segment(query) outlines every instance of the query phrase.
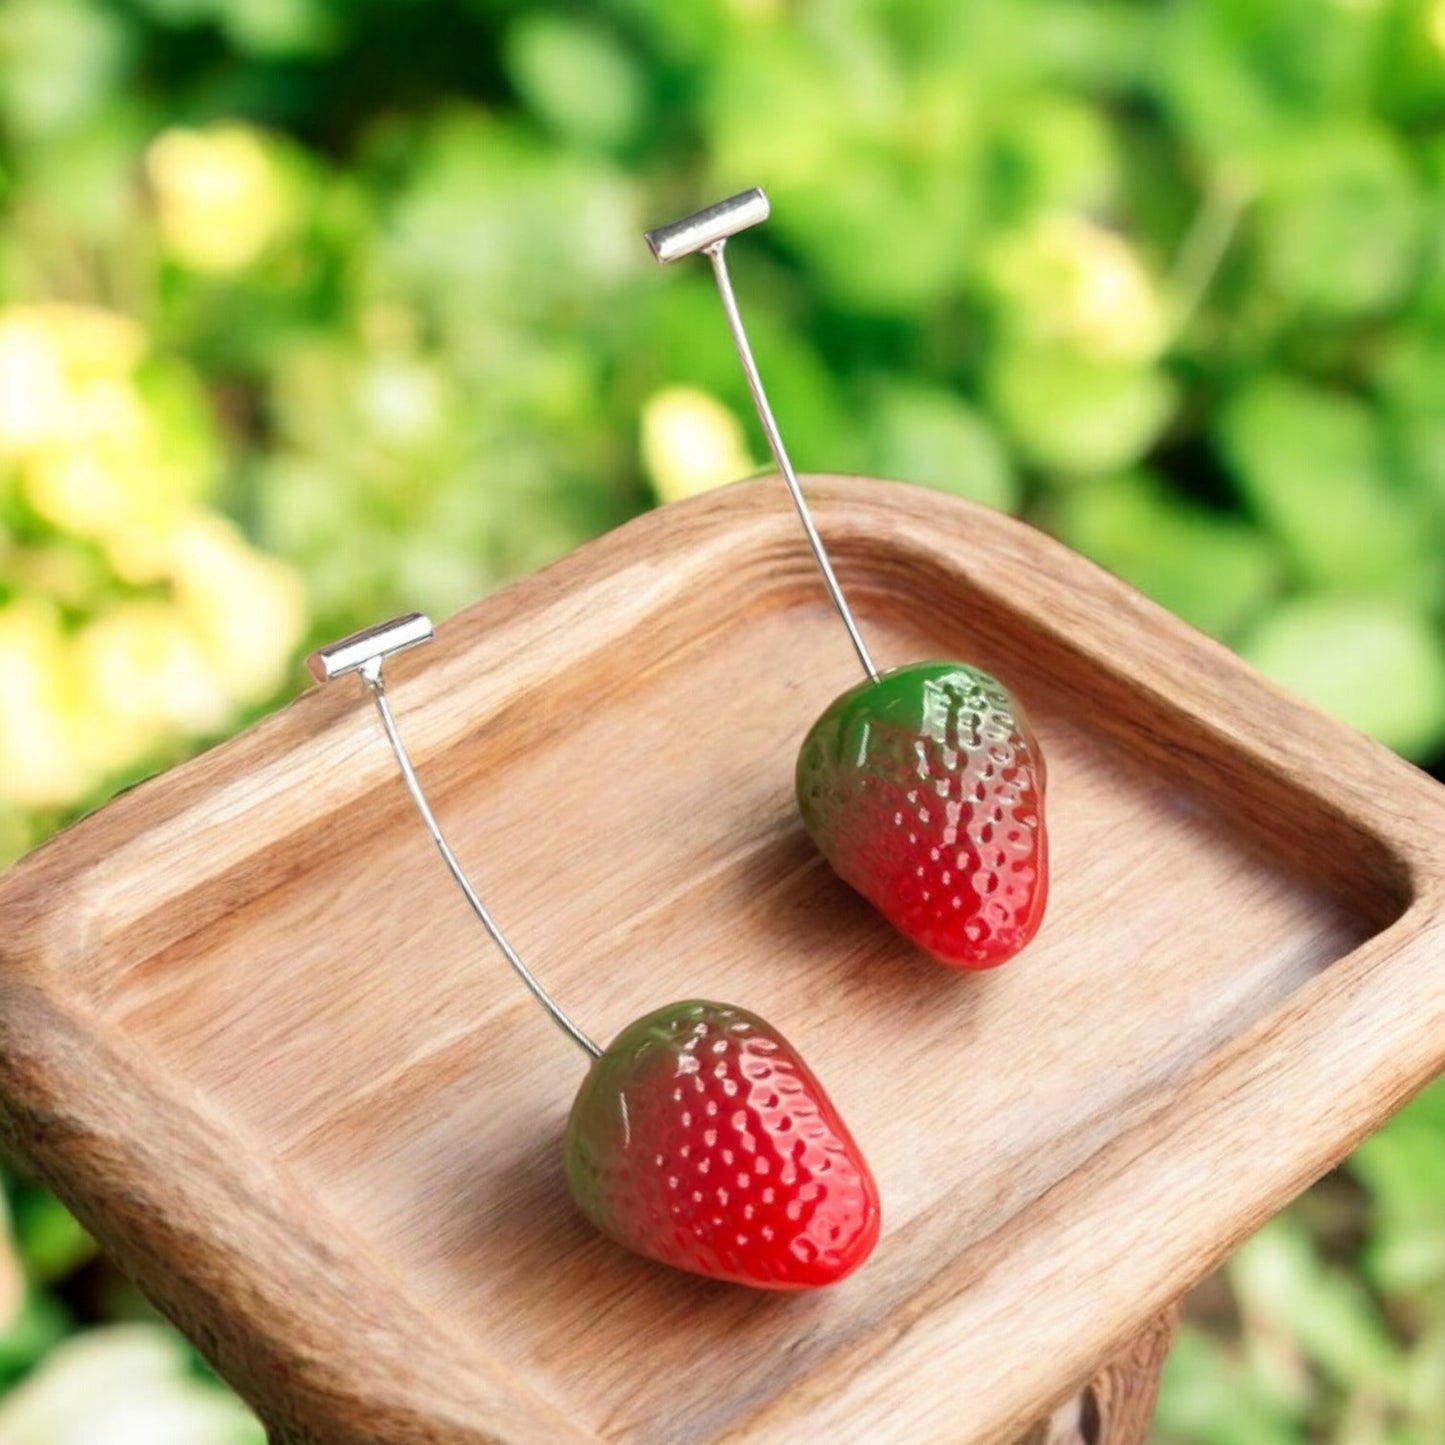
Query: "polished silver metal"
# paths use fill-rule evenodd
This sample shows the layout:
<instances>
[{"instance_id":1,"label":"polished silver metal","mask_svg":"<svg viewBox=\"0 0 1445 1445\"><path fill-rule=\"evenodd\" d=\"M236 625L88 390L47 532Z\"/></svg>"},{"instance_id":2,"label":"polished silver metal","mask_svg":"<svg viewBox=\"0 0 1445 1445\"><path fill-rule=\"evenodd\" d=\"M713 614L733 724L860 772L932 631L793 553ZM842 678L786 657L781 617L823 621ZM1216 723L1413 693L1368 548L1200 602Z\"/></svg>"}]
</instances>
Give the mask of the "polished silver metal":
<instances>
[{"instance_id":1,"label":"polished silver metal","mask_svg":"<svg viewBox=\"0 0 1445 1445\"><path fill-rule=\"evenodd\" d=\"M356 671L373 700L410 796L441 857L477 918L518 976L557 1025L572 1041L594 1058L602 1056L600 1047L566 1014L526 966L479 897L441 831L424 792L390 706L384 676L384 659L397 651L428 641L435 634L432 622L421 614L411 614L346 637L315 651L307 661L311 672L321 682Z\"/></svg>"},{"instance_id":2,"label":"polished silver metal","mask_svg":"<svg viewBox=\"0 0 1445 1445\"><path fill-rule=\"evenodd\" d=\"M709 257L731 333L769 447L791 495L830 596L866 675L874 682L880 678L836 576L778 429L744 328L726 264L724 252L727 237L766 218L770 211L765 194L758 188L730 198L671 225L647 232L647 240L659 262L665 262L700 251Z\"/></svg>"},{"instance_id":3,"label":"polished silver metal","mask_svg":"<svg viewBox=\"0 0 1445 1445\"><path fill-rule=\"evenodd\" d=\"M319 683L353 672L360 671L373 661L431 640L435 632L431 620L422 614L412 613L366 629L317 649L308 659L307 668Z\"/></svg>"},{"instance_id":4,"label":"polished silver metal","mask_svg":"<svg viewBox=\"0 0 1445 1445\"><path fill-rule=\"evenodd\" d=\"M766 219L769 214L769 202L761 188L754 188L735 195L675 222L646 232L645 238L658 262L667 263L698 252Z\"/></svg>"}]
</instances>

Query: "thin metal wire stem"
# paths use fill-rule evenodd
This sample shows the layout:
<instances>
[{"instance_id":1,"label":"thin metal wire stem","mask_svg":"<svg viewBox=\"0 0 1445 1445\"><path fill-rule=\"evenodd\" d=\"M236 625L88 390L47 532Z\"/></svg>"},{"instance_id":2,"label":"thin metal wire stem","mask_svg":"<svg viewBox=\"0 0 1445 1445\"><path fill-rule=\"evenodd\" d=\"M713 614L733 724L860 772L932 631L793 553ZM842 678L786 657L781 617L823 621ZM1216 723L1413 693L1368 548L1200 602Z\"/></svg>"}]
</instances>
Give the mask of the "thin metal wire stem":
<instances>
[{"instance_id":1,"label":"thin metal wire stem","mask_svg":"<svg viewBox=\"0 0 1445 1445\"><path fill-rule=\"evenodd\" d=\"M842 591L788 455L768 401L743 325L724 256L725 240L720 240L704 248L711 262L731 332L756 409L775 461L788 488L830 595L865 673L873 681L879 681L879 675Z\"/></svg>"},{"instance_id":2,"label":"thin metal wire stem","mask_svg":"<svg viewBox=\"0 0 1445 1445\"><path fill-rule=\"evenodd\" d=\"M443 835L423 791L406 747L400 735L387 697L380 658L375 658L362 667L360 675L374 701L409 793L439 853L474 913L522 981L561 1030L576 1044L594 1058L600 1057L603 1051L565 1013L527 967L481 901Z\"/></svg>"}]
</instances>

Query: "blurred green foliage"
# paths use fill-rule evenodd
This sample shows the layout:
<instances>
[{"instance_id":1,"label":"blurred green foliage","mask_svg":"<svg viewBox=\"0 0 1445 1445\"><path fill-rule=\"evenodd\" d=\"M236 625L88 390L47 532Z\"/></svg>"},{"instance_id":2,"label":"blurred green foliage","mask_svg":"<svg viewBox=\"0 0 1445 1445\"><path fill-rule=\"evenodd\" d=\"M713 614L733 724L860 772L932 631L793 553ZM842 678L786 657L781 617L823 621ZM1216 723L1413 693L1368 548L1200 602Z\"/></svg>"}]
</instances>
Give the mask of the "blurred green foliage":
<instances>
[{"instance_id":1,"label":"blurred green foliage","mask_svg":"<svg viewBox=\"0 0 1445 1445\"><path fill-rule=\"evenodd\" d=\"M1320 703L1416 760L1439 763L1445 743L1445 0L596 0L0 0L0 714L0 859L15 856L110 789L237 725L277 696L300 645L411 606L445 614L652 503L729 479L764 456L707 275L684 269L661 282L639 242L640 229L747 184L768 186L776 214L735 256L756 349L799 466L894 475L1023 512ZM1324 1228L1310 1199L1246 1248L1231 1267L1232 1305L1175 1351L1160 1417L1164 1438L1192 1442L1445 1440L1445 1096L1435 1090L1364 1147L1349 1165L1346 1230ZM0 1261L0 1383L25 1377L77 1324L137 1308L98 1281L88 1241L43 1192L11 1180ZM165 1440L248 1438L245 1425L194 1425L190 1367L137 1323L33 1374L29 1403L0 1400L0 1438L50 1441L36 1414L111 1350L175 1410Z\"/></svg>"},{"instance_id":2,"label":"blurred green foliage","mask_svg":"<svg viewBox=\"0 0 1445 1445\"><path fill-rule=\"evenodd\" d=\"M1437 1083L1355 1152L1345 1172L1265 1227L1226 1266L1233 1309L1209 1331L1196 1322L1187 1323L1169 1361L1155 1428L1161 1445L1292 1445L1324 1439L1356 1445L1430 1445L1445 1435L1445 1084Z\"/></svg>"}]
</instances>

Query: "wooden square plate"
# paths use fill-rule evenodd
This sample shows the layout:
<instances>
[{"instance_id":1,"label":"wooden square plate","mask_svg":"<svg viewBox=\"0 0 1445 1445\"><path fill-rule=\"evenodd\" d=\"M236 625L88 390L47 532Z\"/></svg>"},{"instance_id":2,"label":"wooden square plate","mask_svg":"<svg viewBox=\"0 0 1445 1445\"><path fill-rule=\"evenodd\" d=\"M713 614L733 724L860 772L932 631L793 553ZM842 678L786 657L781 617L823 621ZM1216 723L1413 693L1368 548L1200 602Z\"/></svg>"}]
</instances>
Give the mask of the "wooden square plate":
<instances>
[{"instance_id":1,"label":"wooden square plate","mask_svg":"<svg viewBox=\"0 0 1445 1445\"><path fill-rule=\"evenodd\" d=\"M857 674L781 486L750 483L648 515L453 620L390 668L392 700L444 829L523 956L596 1038L677 997L718 997L759 1011L792 1038L828 1087L879 1176L886 1232L870 1264L841 1286L810 1296L760 1295L668 1272L614 1248L573 1214L560 1171L559 1132L584 1065L507 972L448 880L412 811L371 707L351 683L311 693L238 739L118 800L45 846L0 881L0 1125L5 1143L49 1184L287 1441L1000 1441L1020 1431L1421 1086L1445 1062L1445 794L1423 774L1285 694L1116 580L1024 525L932 492L864 480L814 479L807 486L881 665L953 655L999 672L1027 705L1049 760L1054 893L1038 942L998 974L959 975L924 960L833 876L804 838L790 791L795 752L809 723Z\"/></svg>"}]
</instances>

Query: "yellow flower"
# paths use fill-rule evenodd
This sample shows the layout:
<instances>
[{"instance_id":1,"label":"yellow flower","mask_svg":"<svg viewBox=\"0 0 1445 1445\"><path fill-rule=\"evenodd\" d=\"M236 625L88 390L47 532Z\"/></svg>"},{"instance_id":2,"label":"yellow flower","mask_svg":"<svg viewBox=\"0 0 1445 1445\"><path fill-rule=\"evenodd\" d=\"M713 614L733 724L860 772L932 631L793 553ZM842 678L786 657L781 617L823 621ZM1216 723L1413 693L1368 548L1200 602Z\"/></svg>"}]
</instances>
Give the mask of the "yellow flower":
<instances>
[{"instance_id":1,"label":"yellow flower","mask_svg":"<svg viewBox=\"0 0 1445 1445\"><path fill-rule=\"evenodd\" d=\"M144 333L126 318L83 307L38 306L0 310L0 460L34 514L58 534L9 547L2 558L16 601L0 607L0 817L72 806L95 795L109 777L163 756L190 738L214 735L232 724L237 708L266 700L280 685L306 623L301 583L288 567L253 550L233 524L199 507L218 450L209 417L184 370L138 369L146 350ZM61 605L96 610L73 632L62 619ZM116 579L159 595L113 599Z\"/></svg>"},{"instance_id":2,"label":"yellow flower","mask_svg":"<svg viewBox=\"0 0 1445 1445\"><path fill-rule=\"evenodd\" d=\"M106 313L57 308L52 316L35 307L25 314L0 311L0 448L14 453L13 478L36 515L66 536L100 544L119 579L142 586L164 580L174 528L207 487L210 473L205 449L168 429L178 417L156 409L140 388L133 368L144 347L131 323ZM13 396L5 397L6 367L12 365L26 378ZM204 437L209 420L198 409L197 424Z\"/></svg>"},{"instance_id":3,"label":"yellow flower","mask_svg":"<svg viewBox=\"0 0 1445 1445\"><path fill-rule=\"evenodd\" d=\"M90 701L79 741L82 754L100 776L136 764L182 737L217 733L231 716L231 701L211 669L205 647L195 628L176 606L157 598L123 601L84 625L74 639L78 678Z\"/></svg>"},{"instance_id":4,"label":"yellow flower","mask_svg":"<svg viewBox=\"0 0 1445 1445\"><path fill-rule=\"evenodd\" d=\"M93 383L101 387L90 403L102 409L125 405L123 398L117 399L115 379L129 375L145 353L145 338L139 327L127 318L95 308L54 303L9 308L0 313L0 452L19 457L40 446L65 444L77 423L77 386Z\"/></svg>"},{"instance_id":5,"label":"yellow flower","mask_svg":"<svg viewBox=\"0 0 1445 1445\"><path fill-rule=\"evenodd\" d=\"M64 411L66 396L63 360L52 338L32 318L13 314L0 318L0 449L13 454L23 452L54 435Z\"/></svg>"},{"instance_id":6,"label":"yellow flower","mask_svg":"<svg viewBox=\"0 0 1445 1445\"><path fill-rule=\"evenodd\" d=\"M256 130L240 124L221 124L205 130L172 129L159 135L146 151L145 170L154 192L158 223L166 246L177 259L197 270L220 273L235 271L250 265L294 223L295 201L270 148Z\"/></svg>"},{"instance_id":7,"label":"yellow flower","mask_svg":"<svg viewBox=\"0 0 1445 1445\"><path fill-rule=\"evenodd\" d=\"M731 482L754 471L741 424L733 413L707 393L692 387L669 387L655 393L644 406L641 425L643 461L656 493L663 502L681 499Z\"/></svg>"},{"instance_id":8,"label":"yellow flower","mask_svg":"<svg viewBox=\"0 0 1445 1445\"><path fill-rule=\"evenodd\" d=\"M68 643L55 608L37 598L24 598L0 608L0 798L0 802L31 809L61 808L82 799L93 786L97 778L76 747L77 720L83 711L75 684Z\"/></svg>"},{"instance_id":9,"label":"yellow flower","mask_svg":"<svg viewBox=\"0 0 1445 1445\"><path fill-rule=\"evenodd\" d=\"M22 320L29 319L43 328L53 340L68 370L78 377L123 376L133 371L147 353L148 343L144 330L134 319L118 313L89 305L61 302L46 302L12 309L7 315Z\"/></svg>"},{"instance_id":10,"label":"yellow flower","mask_svg":"<svg viewBox=\"0 0 1445 1445\"><path fill-rule=\"evenodd\" d=\"M1168 340L1167 314L1159 290L1126 238L1076 214L1052 214L1038 219L1029 230L1004 242L994 257L992 269L997 286L1011 305L1013 323L1031 340L1068 345L1086 357L1103 361L1149 361L1158 356Z\"/></svg>"},{"instance_id":11,"label":"yellow flower","mask_svg":"<svg viewBox=\"0 0 1445 1445\"><path fill-rule=\"evenodd\" d=\"M174 508L137 507L124 517L121 524L108 531L102 539L106 559L115 575L123 581L136 586L155 585L169 580L173 563L175 540L181 514Z\"/></svg>"},{"instance_id":12,"label":"yellow flower","mask_svg":"<svg viewBox=\"0 0 1445 1445\"><path fill-rule=\"evenodd\" d=\"M115 454L110 448L84 446L44 452L22 475L22 490L36 513L64 533L97 540L119 534L151 516L156 502L150 474L131 457Z\"/></svg>"},{"instance_id":13,"label":"yellow flower","mask_svg":"<svg viewBox=\"0 0 1445 1445\"><path fill-rule=\"evenodd\" d=\"M292 655L304 634L306 623L305 594L299 578L289 566L250 547L233 524L213 515L195 512L173 538L171 563L175 600L205 648L208 668L232 700L244 705L264 701L281 686Z\"/></svg>"},{"instance_id":14,"label":"yellow flower","mask_svg":"<svg viewBox=\"0 0 1445 1445\"><path fill-rule=\"evenodd\" d=\"M34 511L63 533L100 543L117 578L137 586L165 581L172 558L174 533L190 508L187 493L195 490L191 478L150 452L131 454L103 445L42 453L21 476L21 487Z\"/></svg>"},{"instance_id":15,"label":"yellow flower","mask_svg":"<svg viewBox=\"0 0 1445 1445\"><path fill-rule=\"evenodd\" d=\"M103 544L122 579L138 583L156 581L154 536L171 531L179 508L189 504L207 480L193 458L174 456L161 422L136 384L136 369L146 350L144 334L132 320L94 308L48 305L0 310L0 453L9 452L21 493L38 516L63 534Z\"/></svg>"}]
</instances>

